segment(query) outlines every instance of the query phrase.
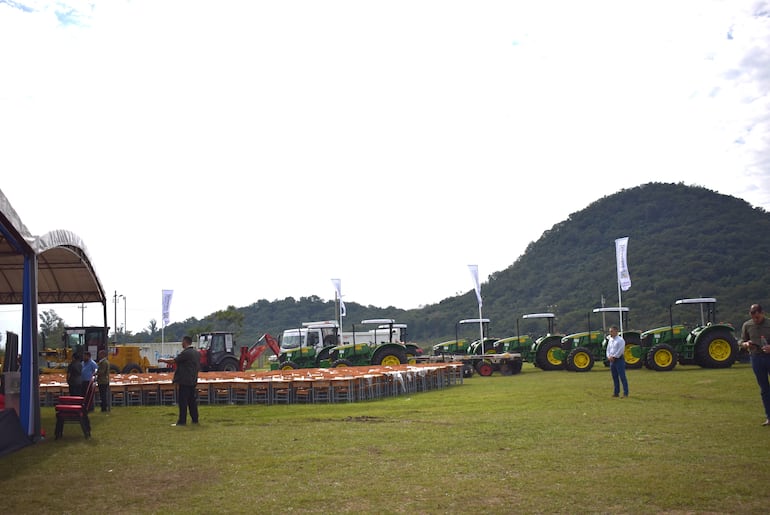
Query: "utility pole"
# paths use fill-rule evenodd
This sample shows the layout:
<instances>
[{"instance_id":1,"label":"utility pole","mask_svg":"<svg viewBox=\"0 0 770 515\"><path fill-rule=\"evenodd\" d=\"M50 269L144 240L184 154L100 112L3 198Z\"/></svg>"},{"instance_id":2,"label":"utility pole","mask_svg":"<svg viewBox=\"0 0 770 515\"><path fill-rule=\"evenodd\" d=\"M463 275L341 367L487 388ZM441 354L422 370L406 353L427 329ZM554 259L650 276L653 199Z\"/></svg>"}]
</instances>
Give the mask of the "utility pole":
<instances>
[{"instance_id":1,"label":"utility pole","mask_svg":"<svg viewBox=\"0 0 770 515\"><path fill-rule=\"evenodd\" d=\"M84 309L88 308L86 307L84 303L81 303L81 305L77 307L81 310L81 326L84 326Z\"/></svg>"},{"instance_id":2,"label":"utility pole","mask_svg":"<svg viewBox=\"0 0 770 515\"><path fill-rule=\"evenodd\" d=\"M117 340L117 309L118 295L116 291L115 289L113 298L114 308L114 333Z\"/></svg>"},{"instance_id":3,"label":"utility pole","mask_svg":"<svg viewBox=\"0 0 770 515\"><path fill-rule=\"evenodd\" d=\"M126 319L127 307L127 299L125 295L121 295L119 296L123 299L124 307L124 315L123 336L123 343L127 343L127 323Z\"/></svg>"}]
</instances>

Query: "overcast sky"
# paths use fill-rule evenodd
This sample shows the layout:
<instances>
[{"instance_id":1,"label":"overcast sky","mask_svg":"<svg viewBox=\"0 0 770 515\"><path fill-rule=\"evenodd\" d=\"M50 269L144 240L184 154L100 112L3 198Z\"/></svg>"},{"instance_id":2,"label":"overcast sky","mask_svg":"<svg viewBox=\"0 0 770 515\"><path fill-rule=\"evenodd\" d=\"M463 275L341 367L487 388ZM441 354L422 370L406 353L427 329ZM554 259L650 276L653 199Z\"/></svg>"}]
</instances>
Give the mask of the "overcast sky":
<instances>
[{"instance_id":1,"label":"overcast sky","mask_svg":"<svg viewBox=\"0 0 770 515\"><path fill-rule=\"evenodd\" d=\"M33 235L66 228L83 238L109 299L108 324L114 328L112 295L122 295L117 323L136 333L161 317L161 290L172 289L171 322L200 318L231 305L311 295L334 299L333 277L341 279L344 301L412 309L474 288L467 264L478 264L480 280L511 265L544 231L603 196L652 181L695 183L770 210L770 4L766 1L427 1L183 1L135 0L50 1L0 0L0 188ZM21 306L0 306L0 330L18 330ZM81 324L81 311L74 306L48 305L70 325ZM95 304L82 311L86 325L102 323L101 309ZM628 254L632 273L634 249L632 235Z\"/></svg>"}]
</instances>

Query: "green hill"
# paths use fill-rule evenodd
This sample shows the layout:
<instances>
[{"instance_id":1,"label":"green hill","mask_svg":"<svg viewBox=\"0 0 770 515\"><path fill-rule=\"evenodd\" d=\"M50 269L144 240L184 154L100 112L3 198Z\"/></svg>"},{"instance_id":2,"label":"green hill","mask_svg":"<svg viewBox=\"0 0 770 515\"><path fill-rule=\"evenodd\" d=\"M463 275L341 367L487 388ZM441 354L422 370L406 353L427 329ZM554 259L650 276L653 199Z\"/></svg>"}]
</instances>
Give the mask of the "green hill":
<instances>
[{"instance_id":1,"label":"green hill","mask_svg":"<svg viewBox=\"0 0 770 515\"><path fill-rule=\"evenodd\" d=\"M491 319L490 335L502 337L523 333L539 335L545 331L545 323L525 323L522 314L547 311L557 314L556 332L567 333L587 330L588 315L605 297L607 306L618 305L614 239L629 236L628 263L633 286L623 294L623 306L630 307L630 328L645 330L669 323L669 306L677 299L688 297L716 297L717 319L740 327L752 302L769 304L767 287L770 283L770 269L763 258L770 256L770 241L763 236L770 233L770 214L739 199L699 187L680 184L649 183L601 198L549 229L506 269L493 274L482 286L484 317ZM264 331L275 335L304 321L334 319L335 305L316 296L269 301L259 300L247 307L232 307L199 320L192 319L166 327L167 341L204 330L238 329L241 344L256 340ZM365 318L392 318L409 325L410 340L426 344L454 338L456 321L479 316L475 293L471 291L413 311L347 303L346 327ZM691 310L674 311L675 322L693 323L699 320ZM138 334L136 340L154 340L156 335ZM601 322L591 321L595 329Z\"/></svg>"}]
</instances>

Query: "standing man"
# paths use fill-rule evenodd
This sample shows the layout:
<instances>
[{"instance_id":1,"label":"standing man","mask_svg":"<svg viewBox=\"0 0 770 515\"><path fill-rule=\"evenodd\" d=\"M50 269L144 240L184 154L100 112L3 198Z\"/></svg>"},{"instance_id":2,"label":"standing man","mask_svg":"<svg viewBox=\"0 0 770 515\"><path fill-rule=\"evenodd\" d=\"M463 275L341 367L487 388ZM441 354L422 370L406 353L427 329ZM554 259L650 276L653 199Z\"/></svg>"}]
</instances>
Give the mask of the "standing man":
<instances>
[{"instance_id":1,"label":"standing man","mask_svg":"<svg viewBox=\"0 0 770 515\"><path fill-rule=\"evenodd\" d=\"M83 359L81 377L81 388L83 392L82 395L86 396L86 389L90 382L94 379L94 375L97 370L97 363L93 360L89 351L85 351ZM88 411L92 411L95 409L92 402L88 407Z\"/></svg>"},{"instance_id":2,"label":"standing man","mask_svg":"<svg viewBox=\"0 0 770 515\"><path fill-rule=\"evenodd\" d=\"M610 327L610 334L606 349L606 356L610 364L610 369L614 386L613 397L619 397L620 387L620 383L622 383L623 389L623 398L628 397L628 384L626 374L626 364L624 359L625 343L624 339L618 335L618 327L614 325Z\"/></svg>"},{"instance_id":3,"label":"standing man","mask_svg":"<svg viewBox=\"0 0 770 515\"><path fill-rule=\"evenodd\" d=\"M770 426L770 382L768 377L770 373L770 346L768 342L770 338L770 323L766 318L761 305L753 303L750 307L750 319L743 323L741 334L741 346L749 350L752 368L759 386L766 419L761 425Z\"/></svg>"},{"instance_id":4,"label":"standing man","mask_svg":"<svg viewBox=\"0 0 770 515\"><path fill-rule=\"evenodd\" d=\"M158 360L168 363L175 363L175 370L173 381L177 386L177 396L179 408L179 416L177 422L171 426L186 426L187 414L188 409L193 424L198 424L198 411L196 387L200 365L200 354L195 348L191 347L192 341L191 336L184 336L182 340L183 350L174 358L162 358Z\"/></svg>"},{"instance_id":5,"label":"standing man","mask_svg":"<svg viewBox=\"0 0 770 515\"><path fill-rule=\"evenodd\" d=\"M109 383L110 385L110 379L109 375L110 371L110 366L107 358L107 354L105 350L101 350L98 354L99 361L97 366L97 370L96 374L99 391L100 399L101 412L107 412L110 408L109 396L110 392Z\"/></svg>"},{"instance_id":6,"label":"standing man","mask_svg":"<svg viewBox=\"0 0 770 515\"><path fill-rule=\"evenodd\" d=\"M73 353L72 360L69 364L67 370L67 381L69 388L69 396L81 396L85 393L82 389L82 367L81 356L77 353Z\"/></svg>"}]
</instances>

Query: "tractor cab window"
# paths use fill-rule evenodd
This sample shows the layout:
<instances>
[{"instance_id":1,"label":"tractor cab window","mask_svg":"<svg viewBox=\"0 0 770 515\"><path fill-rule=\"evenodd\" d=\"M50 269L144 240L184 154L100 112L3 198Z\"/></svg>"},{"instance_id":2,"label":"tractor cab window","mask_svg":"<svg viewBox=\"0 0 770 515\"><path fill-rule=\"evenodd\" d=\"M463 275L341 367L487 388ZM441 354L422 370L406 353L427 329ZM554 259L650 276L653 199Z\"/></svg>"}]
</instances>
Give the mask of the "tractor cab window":
<instances>
[{"instance_id":1,"label":"tractor cab window","mask_svg":"<svg viewBox=\"0 0 770 515\"><path fill-rule=\"evenodd\" d=\"M225 349L225 334L216 334L211 336L210 349L211 352L223 352Z\"/></svg>"},{"instance_id":2,"label":"tractor cab window","mask_svg":"<svg viewBox=\"0 0 770 515\"><path fill-rule=\"evenodd\" d=\"M281 351L291 350L300 347L302 338L303 335L298 331L294 330L290 331L285 331L282 336L280 345Z\"/></svg>"},{"instance_id":3,"label":"tractor cab window","mask_svg":"<svg viewBox=\"0 0 770 515\"><path fill-rule=\"evenodd\" d=\"M315 331L309 331L307 335L307 347L316 347L319 343L319 337L317 332Z\"/></svg>"}]
</instances>

